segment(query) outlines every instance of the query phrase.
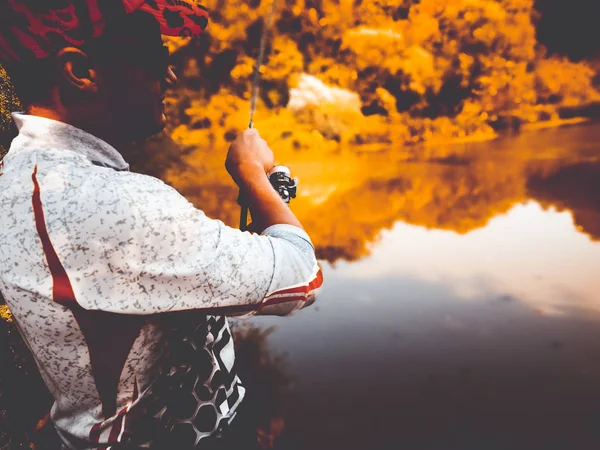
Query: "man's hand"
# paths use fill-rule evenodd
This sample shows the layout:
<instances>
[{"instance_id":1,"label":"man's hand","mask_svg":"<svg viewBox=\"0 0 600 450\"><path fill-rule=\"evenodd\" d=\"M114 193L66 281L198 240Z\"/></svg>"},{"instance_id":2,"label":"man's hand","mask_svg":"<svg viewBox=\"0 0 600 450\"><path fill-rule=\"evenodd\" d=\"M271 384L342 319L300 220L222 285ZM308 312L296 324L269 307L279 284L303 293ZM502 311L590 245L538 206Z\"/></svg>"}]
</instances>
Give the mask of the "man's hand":
<instances>
[{"instance_id":1,"label":"man's hand","mask_svg":"<svg viewBox=\"0 0 600 450\"><path fill-rule=\"evenodd\" d=\"M247 197L253 222L253 228L259 232L274 224L288 224L302 228L300 223L269 182L266 173L274 167L274 154L255 129L247 129L239 135L230 147L225 164L227 170L237 184Z\"/></svg>"},{"instance_id":2,"label":"man's hand","mask_svg":"<svg viewBox=\"0 0 600 450\"><path fill-rule=\"evenodd\" d=\"M250 179L254 179L257 173L265 174L274 167L274 155L264 139L262 139L256 129L248 129L241 133L230 146L225 165L228 172L239 187L243 189Z\"/></svg>"}]
</instances>

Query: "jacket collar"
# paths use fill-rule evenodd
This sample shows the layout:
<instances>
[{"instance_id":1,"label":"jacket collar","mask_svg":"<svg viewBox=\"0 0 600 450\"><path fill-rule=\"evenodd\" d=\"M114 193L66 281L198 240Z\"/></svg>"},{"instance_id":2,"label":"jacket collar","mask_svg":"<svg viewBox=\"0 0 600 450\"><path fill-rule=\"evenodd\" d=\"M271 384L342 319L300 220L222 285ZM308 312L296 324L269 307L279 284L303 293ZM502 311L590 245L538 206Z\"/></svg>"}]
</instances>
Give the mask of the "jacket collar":
<instances>
[{"instance_id":1,"label":"jacket collar","mask_svg":"<svg viewBox=\"0 0 600 450\"><path fill-rule=\"evenodd\" d=\"M129 166L120 153L113 147L104 141L80 129L65 123L37 116L28 115L21 113L11 113L19 131L18 135L11 144L10 150L18 152L29 149L56 149L72 151L84 155L94 164L119 170L128 170Z\"/></svg>"}]
</instances>

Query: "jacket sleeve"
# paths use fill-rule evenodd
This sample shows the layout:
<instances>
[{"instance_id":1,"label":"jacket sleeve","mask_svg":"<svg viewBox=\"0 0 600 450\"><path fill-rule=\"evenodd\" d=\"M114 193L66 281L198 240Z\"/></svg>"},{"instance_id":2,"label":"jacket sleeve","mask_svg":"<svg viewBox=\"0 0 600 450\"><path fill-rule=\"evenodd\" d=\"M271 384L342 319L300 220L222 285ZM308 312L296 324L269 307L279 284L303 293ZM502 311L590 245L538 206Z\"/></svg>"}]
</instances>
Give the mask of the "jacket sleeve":
<instances>
[{"instance_id":1,"label":"jacket sleeve","mask_svg":"<svg viewBox=\"0 0 600 450\"><path fill-rule=\"evenodd\" d=\"M66 252L65 263L78 303L85 309L142 315L189 310L206 310L209 314L245 316L256 314L289 315L313 302L315 293L322 283L322 277L309 236L302 229L289 225L273 225L259 235L234 229L208 217L173 189L155 178L127 173L118 176L128 177L120 190L108 189L84 207L89 210L78 223L76 232L72 233L71 250ZM86 248L85 255L76 250Z\"/></svg>"}]
</instances>

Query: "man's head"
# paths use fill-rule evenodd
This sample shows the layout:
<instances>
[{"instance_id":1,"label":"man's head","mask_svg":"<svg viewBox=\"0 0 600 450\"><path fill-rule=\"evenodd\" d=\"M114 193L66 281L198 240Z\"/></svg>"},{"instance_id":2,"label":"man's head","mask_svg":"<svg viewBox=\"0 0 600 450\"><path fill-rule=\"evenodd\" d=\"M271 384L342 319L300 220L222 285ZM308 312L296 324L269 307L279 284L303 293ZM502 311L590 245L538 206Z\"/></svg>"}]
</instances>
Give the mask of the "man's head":
<instances>
[{"instance_id":1,"label":"man's head","mask_svg":"<svg viewBox=\"0 0 600 450\"><path fill-rule=\"evenodd\" d=\"M160 0L148 0L144 7L128 13L116 14L100 26L96 23L90 23L88 28L93 34L89 39L81 39L77 33L72 33L61 40L48 33L40 35L45 39L29 46L9 45L6 38L12 31L14 43L28 43L13 26L2 29L3 24L0 19L0 58L10 77L23 104L32 111L44 111L57 118L111 141L124 142L139 140L155 134L164 128L166 121L163 102L166 87L177 79L169 67L168 52L160 36L167 30L171 34L194 34L189 27L176 28L187 23L177 9L184 8L188 20L192 11L184 7L186 3L173 0L165 0L161 15L154 14ZM196 9L191 23L201 30L206 23L204 9ZM97 0L60 0L62 4L87 3L88 7ZM113 4L129 5L135 0L112 0ZM14 3L31 3L31 0L2 0ZM169 10L176 16L168 15ZM171 11L169 5L177 10ZM5 61L9 55L12 60Z\"/></svg>"}]
</instances>

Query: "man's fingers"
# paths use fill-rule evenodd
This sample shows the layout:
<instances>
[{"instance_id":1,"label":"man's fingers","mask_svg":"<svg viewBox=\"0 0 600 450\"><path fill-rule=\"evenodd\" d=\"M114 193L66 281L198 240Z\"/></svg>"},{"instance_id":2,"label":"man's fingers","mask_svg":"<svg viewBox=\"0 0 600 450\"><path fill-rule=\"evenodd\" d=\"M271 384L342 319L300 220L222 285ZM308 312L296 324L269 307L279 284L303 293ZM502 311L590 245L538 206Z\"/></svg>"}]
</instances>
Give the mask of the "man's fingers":
<instances>
[{"instance_id":1,"label":"man's fingers","mask_svg":"<svg viewBox=\"0 0 600 450\"><path fill-rule=\"evenodd\" d=\"M226 161L226 167L230 174L233 176L234 180L239 177L237 173L238 168L242 167L249 163L260 165L266 171L273 167L273 161L274 157L273 153L265 139L260 138L258 130L254 129L246 129L240 133L230 147Z\"/></svg>"}]
</instances>

